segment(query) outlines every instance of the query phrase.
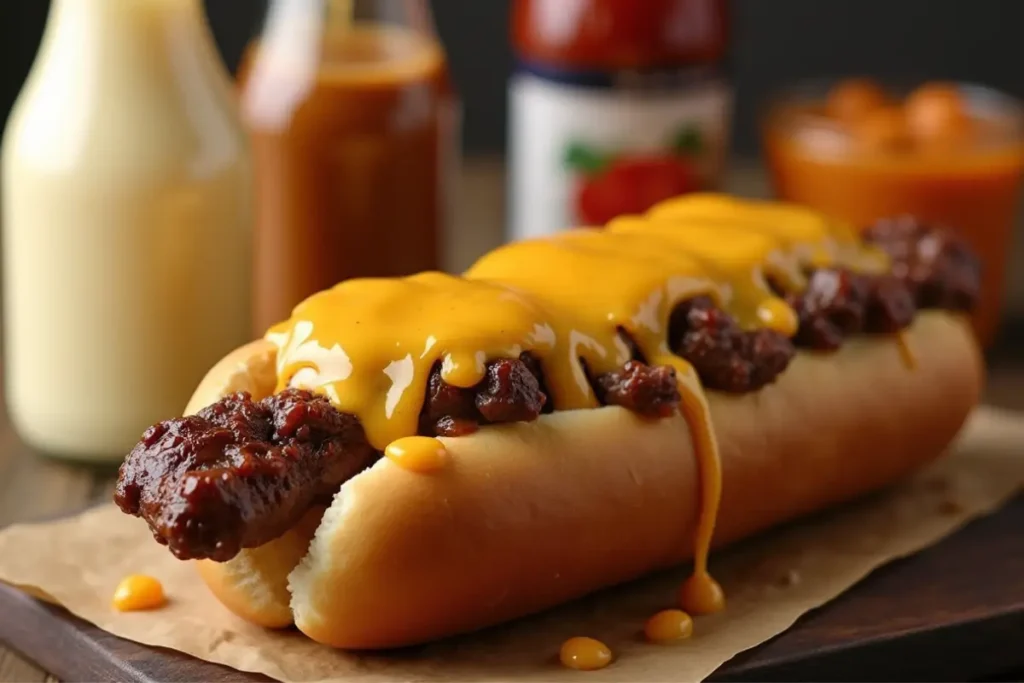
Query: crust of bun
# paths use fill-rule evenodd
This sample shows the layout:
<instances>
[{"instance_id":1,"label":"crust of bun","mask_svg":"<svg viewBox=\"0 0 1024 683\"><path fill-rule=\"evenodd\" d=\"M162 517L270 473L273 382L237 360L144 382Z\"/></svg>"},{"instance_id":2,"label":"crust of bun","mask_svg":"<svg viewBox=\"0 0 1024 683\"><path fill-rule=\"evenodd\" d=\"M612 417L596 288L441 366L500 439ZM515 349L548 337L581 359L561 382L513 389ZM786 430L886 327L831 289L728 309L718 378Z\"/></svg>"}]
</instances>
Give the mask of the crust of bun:
<instances>
[{"instance_id":1,"label":"crust of bun","mask_svg":"<svg viewBox=\"0 0 1024 683\"><path fill-rule=\"evenodd\" d=\"M306 551L309 527L221 564L203 563L203 579L230 609L255 622L281 627L290 611L298 628L318 642L355 650L409 645L510 620L690 559L699 499L697 468L688 428L681 417L650 421L617 407L549 414L533 422L489 427L467 437L444 440L452 458L443 471L417 475L383 459L345 484L325 513ZM923 311L904 336L915 356L916 366L908 369L893 338L854 338L835 353L800 353L777 382L757 392L737 396L707 392L723 468L723 493L715 535L716 548L764 529L887 486L943 453L980 397L982 370L980 354L966 320L958 315ZM210 372L189 404L197 409L242 386L258 397L274 391L273 347L262 341L236 351ZM283 572L303 555L284 586Z\"/></svg>"},{"instance_id":2,"label":"crust of bun","mask_svg":"<svg viewBox=\"0 0 1024 683\"><path fill-rule=\"evenodd\" d=\"M184 415L191 415L232 393L242 391L248 392L257 400L272 394L277 384L276 367L276 348L271 342L261 339L249 343L231 352L209 370L195 390L184 411Z\"/></svg>"},{"instance_id":3,"label":"crust of bun","mask_svg":"<svg viewBox=\"0 0 1024 683\"><path fill-rule=\"evenodd\" d=\"M297 525L280 537L257 548L246 549L228 562L219 563L208 560L197 561L196 565L201 577L213 594L232 612L257 625L273 629L286 628L294 623L290 602L291 598L287 583L289 575L307 553L311 540L326 508L317 507L310 510Z\"/></svg>"}]
</instances>

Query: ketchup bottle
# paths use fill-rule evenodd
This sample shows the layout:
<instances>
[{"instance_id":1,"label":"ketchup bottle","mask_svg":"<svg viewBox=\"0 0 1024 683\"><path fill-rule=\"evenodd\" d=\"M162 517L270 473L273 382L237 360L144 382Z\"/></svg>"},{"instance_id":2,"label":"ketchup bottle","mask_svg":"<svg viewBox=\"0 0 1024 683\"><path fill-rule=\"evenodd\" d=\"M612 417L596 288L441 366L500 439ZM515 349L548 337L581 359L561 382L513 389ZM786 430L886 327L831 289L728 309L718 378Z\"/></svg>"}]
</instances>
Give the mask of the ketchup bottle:
<instances>
[{"instance_id":1,"label":"ketchup bottle","mask_svg":"<svg viewBox=\"0 0 1024 683\"><path fill-rule=\"evenodd\" d=\"M733 92L724 69L728 48L727 0L513 0L511 30L516 69L509 86L510 240L529 238L576 226L600 225L621 214L641 212L660 200L693 191L717 189L727 148Z\"/></svg>"}]
</instances>

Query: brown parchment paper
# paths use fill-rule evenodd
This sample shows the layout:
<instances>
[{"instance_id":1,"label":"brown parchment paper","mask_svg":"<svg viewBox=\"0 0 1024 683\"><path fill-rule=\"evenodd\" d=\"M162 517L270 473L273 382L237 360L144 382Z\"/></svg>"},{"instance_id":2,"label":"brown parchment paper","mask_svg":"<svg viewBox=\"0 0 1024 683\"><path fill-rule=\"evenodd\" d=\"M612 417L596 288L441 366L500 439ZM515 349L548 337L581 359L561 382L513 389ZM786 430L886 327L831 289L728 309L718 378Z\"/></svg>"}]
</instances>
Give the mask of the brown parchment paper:
<instances>
[{"instance_id":1,"label":"brown parchment paper","mask_svg":"<svg viewBox=\"0 0 1024 683\"><path fill-rule=\"evenodd\" d=\"M166 550L153 542L144 524L106 505L62 522L12 527L0 534L0 579L38 596L48 596L79 616L112 633L137 642L179 650L200 658L283 680L304 681L539 681L586 677L593 681L686 681L703 679L733 656L786 630L800 615L832 599L884 562L918 551L1011 498L1024 485L1024 415L979 408L947 456L900 486L855 504L744 542L714 558L713 569L729 599L724 613L697 619L693 639L671 647L647 644L638 636L645 618L671 604L686 568L604 592L550 612L476 634L387 655L354 655L318 646L294 631L272 632L248 625L227 612L206 591L189 564L176 561ZM143 572L161 578L170 599L168 607L152 612L118 613L109 606L114 587L125 574ZM591 635L609 644L617 657L609 668L585 674L560 668L555 657L562 640L573 635Z\"/></svg>"}]
</instances>

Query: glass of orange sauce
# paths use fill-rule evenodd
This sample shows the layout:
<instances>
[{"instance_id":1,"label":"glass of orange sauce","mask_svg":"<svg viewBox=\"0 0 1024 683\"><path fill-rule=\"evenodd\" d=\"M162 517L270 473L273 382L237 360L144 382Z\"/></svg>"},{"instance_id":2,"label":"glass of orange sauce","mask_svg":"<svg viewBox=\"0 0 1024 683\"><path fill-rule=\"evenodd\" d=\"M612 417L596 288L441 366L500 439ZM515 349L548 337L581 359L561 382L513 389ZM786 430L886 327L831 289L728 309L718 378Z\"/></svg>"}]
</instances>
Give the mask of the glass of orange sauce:
<instances>
[{"instance_id":1,"label":"glass of orange sauce","mask_svg":"<svg viewBox=\"0 0 1024 683\"><path fill-rule=\"evenodd\" d=\"M973 322L981 343L989 346L999 327L1006 283L1007 256L1018 209L1024 169L1024 108L1018 100L989 88L973 84L929 82L910 88L886 87L868 78L853 78L833 83L803 83L775 99L763 115L763 141L773 189L780 198L805 204L863 228L882 218L907 214L957 230L976 251L983 268L981 297Z\"/></svg>"}]
</instances>

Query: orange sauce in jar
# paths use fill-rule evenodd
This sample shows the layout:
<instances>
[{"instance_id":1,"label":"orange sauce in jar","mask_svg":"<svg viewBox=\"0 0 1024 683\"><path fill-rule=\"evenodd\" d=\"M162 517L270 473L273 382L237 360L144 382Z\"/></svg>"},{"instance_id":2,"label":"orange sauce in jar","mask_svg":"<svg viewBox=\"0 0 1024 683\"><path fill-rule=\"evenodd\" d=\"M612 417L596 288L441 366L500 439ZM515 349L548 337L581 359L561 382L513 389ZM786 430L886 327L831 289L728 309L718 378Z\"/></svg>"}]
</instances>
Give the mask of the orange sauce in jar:
<instances>
[{"instance_id":1,"label":"orange sauce in jar","mask_svg":"<svg viewBox=\"0 0 1024 683\"><path fill-rule=\"evenodd\" d=\"M982 295L974 316L974 327L983 345L991 342L999 326L1006 279L1006 260L1019 203L1024 162L1024 113L1018 103L1002 94L979 87L929 82L907 93L878 95L878 86L863 79L852 79L820 92L804 93L778 102L767 118L764 133L765 149L775 191L780 198L801 203L865 228L878 219L908 214L958 230L975 251L982 263Z\"/></svg>"},{"instance_id":2,"label":"orange sauce in jar","mask_svg":"<svg viewBox=\"0 0 1024 683\"><path fill-rule=\"evenodd\" d=\"M302 44L284 28L268 31L251 46L239 70L244 118L250 133L256 173L257 214L255 244L253 333L261 335L269 326L287 318L294 306L310 295L348 278L404 275L438 268L446 207L448 151L454 150L456 121L453 96L441 47L433 36L406 28L358 21L345 27L325 27L321 43Z\"/></svg>"}]
</instances>

